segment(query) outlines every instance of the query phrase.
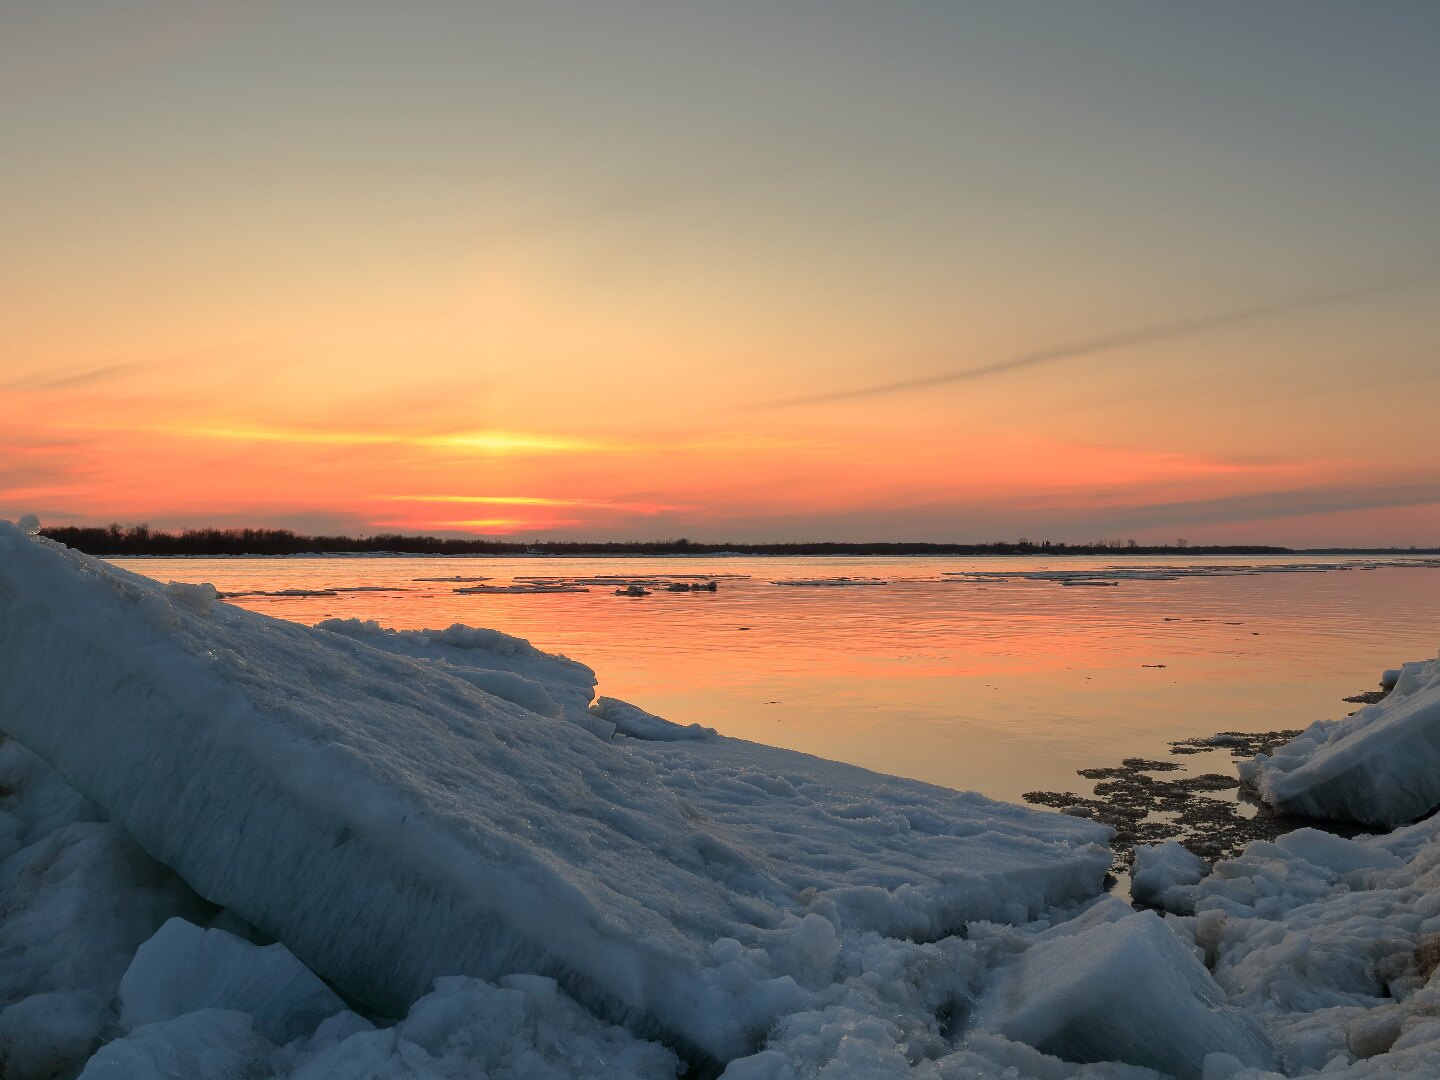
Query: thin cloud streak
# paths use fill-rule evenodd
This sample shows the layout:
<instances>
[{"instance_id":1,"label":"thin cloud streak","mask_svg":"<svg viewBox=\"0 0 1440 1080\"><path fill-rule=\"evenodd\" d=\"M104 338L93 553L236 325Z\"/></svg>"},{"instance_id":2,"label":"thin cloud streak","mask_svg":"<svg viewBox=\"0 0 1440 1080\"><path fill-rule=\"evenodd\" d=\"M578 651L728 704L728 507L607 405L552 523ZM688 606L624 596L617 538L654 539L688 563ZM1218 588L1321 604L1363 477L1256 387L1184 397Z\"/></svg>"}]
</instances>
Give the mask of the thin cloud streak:
<instances>
[{"instance_id":1,"label":"thin cloud streak","mask_svg":"<svg viewBox=\"0 0 1440 1080\"><path fill-rule=\"evenodd\" d=\"M597 499L572 499L531 496L478 496L414 494L410 495L387 495L378 497L390 501L397 501L446 504L450 503L469 504L600 509L649 514L679 511L687 508L671 504Z\"/></svg>"},{"instance_id":2,"label":"thin cloud streak","mask_svg":"<svg viewBox=\"0 0 1440 1080\"><path fill-rule=\"evenodd\" d=\"M136 372L154 366L154 361L135 361L104 365L88 369L58 374L35 374L8 381L0 385L0 389L13 392L28 393L77 388L118 376Z\"/></svg>"},{"instance_id":3,"label":"thin cloud streak","mask_svg":"<svg viewBox=\"0 0 1440 1080\"><path fill-rule=\"evenodd\" d=\"M1433 278L1437 271L1432 271L1367 286L1278 301L1223 313L1157 323L1038 350L1005 360L955 371L857 388L789 398L752 406L745 411L775 409L893 394L962 382L1011 371L1184 337L1285 313L1321 307L1389 292Z\"/></svg>"}]
</instances>

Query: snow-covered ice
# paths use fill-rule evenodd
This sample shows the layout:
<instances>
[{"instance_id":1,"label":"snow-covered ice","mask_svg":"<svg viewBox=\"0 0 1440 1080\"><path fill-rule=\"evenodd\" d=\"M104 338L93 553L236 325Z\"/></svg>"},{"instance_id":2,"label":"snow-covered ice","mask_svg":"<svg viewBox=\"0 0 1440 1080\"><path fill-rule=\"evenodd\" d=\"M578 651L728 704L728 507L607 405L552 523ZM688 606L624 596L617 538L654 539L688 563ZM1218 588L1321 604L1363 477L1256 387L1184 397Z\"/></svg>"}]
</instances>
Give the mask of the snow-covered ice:
<instances>
[{"instance_id":1,"label":"snow-covered ice","mask_svg":"<svg viewBox=\"0 0 1440 1080\"><path fill-rule=\"evenodd\" d=\"M1409 664L1396 671L1392 690L1384 699L1340 720L1320 720L1291 741L1241 767L1242 778L1255 785L1266 802L1285 813L1316 818L1344 820L1388 827L1412 821L1440 805L1440 660Z\"/></svg>"},{"instance_id":2,"label":"snow-covered ice","mask_svg":"<svg viewBox=\"0 0 1440 1080\"><path fill-rule=\"evenodd\" d=\"M1131 874L1131 895L1137 903L1164 908L1168 906L1167 898L1172 891L1196 884L1208 873L1209 867L1203 859L1191 852L1180 843L1172 840L1157 844L1137 845L1134 850L1134 862Z\"/></svg>"},{"instance_id":3,"label":"snow-covered ice","mask_svg":"<svg viewBox=\"0 0 1440 1080\"><path fill-rule=\"evenodd\" d=\"M986 1028L1072 1062L1119 1061L1152 1068L1184 1080L1200 1080L1207 1054L1227 1052L1248 1066L1269 1067L1274 1061L1273 1048L1257 1023L1230 1005L1196 953L1153 913L1141 912L1060 927L1061 932L1036 943L1003 971L982 1006L981 1022Z\"/></svg>"},{"instance_id":4,"label":"snow-covered ice","mask_svg":"<svg viewBox=\"0 0 1440 1080\"><path fill-rule=\"evenodd\" d=\"M977 919L1024 919L1051 905L1095 894L1109 860L1100 826L734 740L618 741L485 690L457 630L405 638L360 628L313 630L221 604L199 606L153 582L0 525L0 708L13 735L52 764L131 837L198 892L278 940L348 995L399 1016L442 975L495 979L518 971L553 976L590 1009L718 1062L749 1052L778 1016L805 1006L828 985L826 935L899 934L938 939ZM578 673L533 679L562 710ZM478 651L493 664L499 636Z\"/></svg>"},{"instance_id":5,"label":"snow-covered ice","mask_svg":"<svg viewBox=\"0 0 1440 1080\"><path fill-rule=\"evenodd\" d=\"M652 714L632 704L614 698L601 696L590 707L590 712L614 726L614 730L624 736L653 741L698 740L717 739L718 735L715 730L698 724L681 725Z\"/></svg>"},{"instance_id":6,"label":"snow-covered ice","mask_svg":"<svg viewBox=\"0 0 1440 1080\"><path fill-rule=\"evenodd\" d=\"M311 1034L322 1020L346 1009L343 1001L279 942L261 947L219 928L203 929L178 917L169 920L137 950L119 985L120 1026L126 1030L171 1019L205 1007L249 1013L258 1031L277 1044Z\"/></svg>"}]
</instances>

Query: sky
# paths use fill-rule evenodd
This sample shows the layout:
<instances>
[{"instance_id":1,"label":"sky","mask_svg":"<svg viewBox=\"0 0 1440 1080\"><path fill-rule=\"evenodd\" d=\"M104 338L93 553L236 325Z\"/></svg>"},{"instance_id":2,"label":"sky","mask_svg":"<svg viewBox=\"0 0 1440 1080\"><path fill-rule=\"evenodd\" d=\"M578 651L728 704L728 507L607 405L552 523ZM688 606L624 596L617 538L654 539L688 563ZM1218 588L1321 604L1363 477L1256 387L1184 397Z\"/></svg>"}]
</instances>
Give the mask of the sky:
<instances>
[{"instance_id":1,"label":"sky","mask_svg":"<svg viewBox=\"0 0 1440 1080\"><path fill-rule=\"evenodd\" d=\"M46 524L123 522L568 539L855 540L1119 539L1295 545L1440 545L1440 6L1431 1L847 0L483 3L292 0L288 3L0 0L0 517L36 512Z\"/></svg>"}]
</instances>

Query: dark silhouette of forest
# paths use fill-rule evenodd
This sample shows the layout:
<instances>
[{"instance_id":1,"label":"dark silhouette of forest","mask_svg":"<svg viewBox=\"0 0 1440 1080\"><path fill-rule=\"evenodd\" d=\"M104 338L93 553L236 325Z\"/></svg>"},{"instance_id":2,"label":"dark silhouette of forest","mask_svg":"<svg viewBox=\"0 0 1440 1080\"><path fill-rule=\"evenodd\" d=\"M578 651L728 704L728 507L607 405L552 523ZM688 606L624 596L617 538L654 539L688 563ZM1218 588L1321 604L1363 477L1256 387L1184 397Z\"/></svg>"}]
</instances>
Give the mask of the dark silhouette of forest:
<instances>
[{"instance_id":1,"label":"dark silhouette of forest","mask_svg":"<svg viewBox=\"0 0 1440 1080\"><path fill-rule=\"evenodd\" d=\"M645 541L531 541L380 534L363 537L299 534L287 529L205 528L168 532L139 525L64 526L42 529L43 534L72 548L97 556L269 556L314 553L389 553L423 555L512 555L529 553L557 556L746 554L787 556L1096 555L1277 555L1302 553L1301 549L1251 545L1191 545L1182 538L1168 545L1142 545L1133 540L1112 539L1073 544L1060 541L1024 539L976 544L953 544L910 542L874 543L821 542L801 543L704 543L685 538ZM1440 549L1302 549L1307 554L1440 553Z\"/></svg>"}]
</instances>

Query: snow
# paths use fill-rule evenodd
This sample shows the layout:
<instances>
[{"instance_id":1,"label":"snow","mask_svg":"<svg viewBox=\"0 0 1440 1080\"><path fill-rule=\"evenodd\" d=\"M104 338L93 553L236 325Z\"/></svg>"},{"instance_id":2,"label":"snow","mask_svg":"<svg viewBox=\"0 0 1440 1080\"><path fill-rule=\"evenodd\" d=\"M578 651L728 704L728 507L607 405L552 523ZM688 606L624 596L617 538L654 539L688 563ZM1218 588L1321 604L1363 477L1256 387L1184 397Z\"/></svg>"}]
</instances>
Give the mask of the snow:
<instances>
[{"instance_id":1,"label":"snow","mask_svg":"<svg viewBox=\"0 0 1440 1080\"><path fill-rule=\"evenodd\" d=\"M1335 819L1388 827L1415 820L1440 805L1440 659L1402 667L1388 696L1339 721L1320 720L1291 741L1241 767L1242 778L1256 786L1264 800L1283 813L1322 819Z\"/></svg>"},{"instance_id":2,"label":"snow","mask_svg":"<svg viewBox=\"0 0 1440 1080\"><path fill-rule=\"evenodd\" d=\"M297 1080L350 1080L360 1076L376 1080L418 1080L486 1076L493 1080L565 1080L581 1076L598 1080L674 1080L681 1064L672 1051L656 1043L637 1039L622 1028L603 1023L568 998L553 980L536 976L508 976L495 985L476 979L453 977L438 979L434 991L415 1004L408 1017L392 1028L378 1029L351 1022L347 1033L336 1025L333 1036L320 1034L287 1056L279 1055L282 1073Z\"/></svg>"},{"instance_id":3,"label":"snow","mask_svg":"<svg viewBox=\"0 0 1440 1080\"><path fill-rule=\"evenodd\" d=\"M602 696L590 708L591 713L614 726L615 731L627 737L656 741L697 740L712 740L718 738L716 730L696 724L681 725L657 716L621 700Z\"/></svg>"},{"instance_id":4,"label":"snow","mask_svg":"<svg viewBox=\"0 0 1440 1080\"><path fill-rule=\"evenodd\" d=\"M1022 919L1096 893L1109 860L1103 827L736 740L618 741L484 690L475 672L499 669L537 683L566 714L581 696L579 665L532 656L505 636L463 628L406 636L363 625L314 630L217 603L207 609L167 593L164 586L0 525L0 709L11 731L99 807L113 824L88 826L126 834L203 896L274 938L359 1004L400 1016L443 975L495 980L517 972L553 977L583 1006L645 1038L661 1035L690 1057L721 1062L750 1053L777 1018L813 1005L833 991L826 963L869 933L938 940L979 919ZM125 1053L157 1059L188 1015L131 1031ZM155 903L126 925L128 956L176 910ZM210 1027L218 1048L253 1045L221 1009Z\"/></svg>"},{"instance_id":5,"label":"snow","mask_svg":"<svg viewBox=\"0 0 1440 1080\"><path fill-rule=\"evenodd\" d=\"M204 929L174 917L138 949L119 985L120 1026L128 1031L142 1025L165 1021L205 1007L249 1013L258 1032L279 1045L312 1033L322 1020L346 1009L343 1002L280 943L260 947L220 929Z\"/></svg>"},{"instance_id":6,"label":"snow","mask_svg":"<svg viewBox=\"0 0 1440 1080\"><path fill-rule=\"evenodd\" d=\"M5 899L0 914L0 1006L7 1006L38 992L88 991L105 1001L111 998L136 949L174 914L202 918L198 900L166 869L156 864L113 824L75 821L59 828L0 862L0 893Z\"/></svg>"},{"instance_id":7,"label":"snow","mask_svg":"<svg viewBox=\"0 0 1440 1080\"><path fill-rule=\"evenodd\" d=\"M1206 1054L1227 1052L1249 1066L1269 1067L1275 1059L1267 1038L1255 1022L1227 1005L1225 995L1197 956L1153 912L1141 912L1112 921L1098 921L1034 945L1003 971L982 1006L981 1024L988 1029L1064 1059L1079 1062L1118 1061L1154 1069L1185 1080L1201 1080Z\"/></svg>"},{"instance_id":8,"label":"snow","mask_svg":"<svg viewBox=\"0 0 1440 1080\"><path fill-rule=\"evenodd\" d=\"M33 994L0 1011L0 1074L12 1080L44 1080L67 1073L76 1065L87 1060L101 1041L103 1006L101 1000L87 989Z\"/></svg>"},{"instance_id":9,"label":"snow","mask_svg":"<svg viewBox=\"0 0 1440 1080\"><path fill-rule=\"evenodd\" d=\"M446 630L399 631L380 627L374 620L333 619L320 622L315 629L342 635L394 654L427 661L489 693L549 718L564 718L598 734L602 732L588 711L596 683L594 671L581 663L537 649L527 641L497 631L454 624ZM614 729L603 730L607 737Z\"/></svg>"},{"instance_id":10,"label":"snow","mask_svg":"<svg viewBox=\"0 0 1440 1080\"><path fill-rule=\"evenodd\" d=\"M1135 861L1131 874L1131 895L1137 903L1164 908L1173 903L1171 890L1182 890L1199 882L1207 873L1209 868L1205 861L1176 841L1167 841L1157 845L1138 845L1134 850Z\"/></svg>"},{"instance_id":11,"label":"snow","mask_svg":"<svg viewBox=\"0 0 1440 1080\"><path fill-rule=\"evenodd\" d=\"M0 803L8 840L24 844L0 862L0 1075L10 1080L45 1080L74 1073L101 1041L121 977L135 949L174 913L200 918L210 909L165 868L154 862L114 826L93 821L96 809L72 790L47 766L10 738L0 740Z\"/></svg>"},{"instance_id":12,"label":"snow","mask_svg":"<svg viewBox=\"0 0 1440 1080\"><path fill-rule=\"evenodd\" d=\"M1433 972L1440 955L1440 819L1432 819L1387 835L1347 839L1308 829L1288 834L1275 843L1253 842L1240 857L1217 864L1212 874L1194 886L1194 917L1176 921L1208 955L1215 978L1233 1005L1246 1009L1269 1028L1290 1074L1323 1068L1327 1077L1440 1076L1440 981ZM1239 1080L1258 1080L1253 1069L1234 1073Z\"/></svg>"},{"instance_id":13,"label":"snow","mask_svg":"<svg viewBox=\"0 0 1440 1080\"><path fill-rule=\"evenodd\" d=\"M253 1030L253 1019L244 1013L205 1008L170 1020L141 1026L127 1036L106 1044L91 1058L80 1075L80 1080L181 1080L203 1077L207 1080L260 1080L273 1075L267 1061L273 1048Z\"/></svg>"}]
</instances>

